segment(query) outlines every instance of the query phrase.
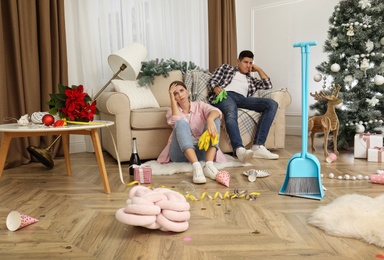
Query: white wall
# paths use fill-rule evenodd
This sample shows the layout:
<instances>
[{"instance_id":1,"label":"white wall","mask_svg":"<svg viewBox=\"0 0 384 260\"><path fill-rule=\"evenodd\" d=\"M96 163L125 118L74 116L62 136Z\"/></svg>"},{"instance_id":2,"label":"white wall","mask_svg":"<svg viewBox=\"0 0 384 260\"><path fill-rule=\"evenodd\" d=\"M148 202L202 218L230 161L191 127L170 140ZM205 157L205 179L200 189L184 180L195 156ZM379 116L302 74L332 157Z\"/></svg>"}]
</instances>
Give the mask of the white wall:
<instances>
[{"instance_id":1,"label":"white wall","mask_svg":"<svg viewBox=\"0 0 384 260\"><path fill-rule=\"evenodd\" d=\"M292 96L292 104L288 107L286 116L287 128L287 134L294 134L301 135L301 110L302 112L301 99L302 88L301 79L301 55L300 48L292 48L293 42L310 41L317 41L317 46L311 47L309 77L310 81L309 91L312 92L321 90L322 82L317 82L313 81L313 77L317 72L315 67L327 59L327 55L323 51L323 45L327 37L327 33L329 26L328 21L333 12L335 6L339 1L335 0L239 0L236 3L238 52L244 49L248 49L253 51L255 55L254 63L262 67L271 78L274 88L278 88L287 87ZM308 97L309 104L315 103L312 97Z\"/></svg>"}]
</instances>

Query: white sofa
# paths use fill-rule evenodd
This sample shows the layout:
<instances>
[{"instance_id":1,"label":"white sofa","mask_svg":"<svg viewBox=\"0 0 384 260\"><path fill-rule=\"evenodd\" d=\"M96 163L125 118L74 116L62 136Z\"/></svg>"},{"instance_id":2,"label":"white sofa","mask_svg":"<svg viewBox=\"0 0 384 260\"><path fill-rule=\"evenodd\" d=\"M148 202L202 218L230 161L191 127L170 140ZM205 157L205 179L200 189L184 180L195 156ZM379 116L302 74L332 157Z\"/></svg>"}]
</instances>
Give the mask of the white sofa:
<instances>
[{"instance_id":1,"label":"white sofa","mask_svg":"<svg viewBox=\"0 0 384 260\"><path fill-rule=\"evenodd\" d=\"M205 100L207 94L206 81L210 77L210 73L198 71L188 71L184 77L180 71L171 71L168 77L157 76L150 88L160 107L156 108L145 108L132 110L130 107L130 101L127 95L123 93L114 91L102 93L97 100L97 104L100 114L100 119L113 121L115 124L108 129L102 128L102 145L104 149L116 159L117 159L112 139L109 130L111 131L117 146L119 157L122 162L129 161L132 150L132 138L136 136L139 156L142 160L151 159L156 159L166 145L168 138L171 133L171 128L167 125L165 116L170 104L168 93L168 89L171 82L175 80L184 81L189 88L190 93L193 98L197 100ZM277 101L279 105L279 109L274 122L271 128L265 146L270 149L283 149L285 146L285 109L291 102L291 97L287 89L267 90L257 91L257 96L268 97L272 98ZM243 143L247 147L251 147L256 128L256 124L259 114L255 112L247 110L239 109L239 121ZM219 146L224 153L232 152L232 148L228 137L226 133L224 121L222 122Z\"/></svg>"}]
</instances>

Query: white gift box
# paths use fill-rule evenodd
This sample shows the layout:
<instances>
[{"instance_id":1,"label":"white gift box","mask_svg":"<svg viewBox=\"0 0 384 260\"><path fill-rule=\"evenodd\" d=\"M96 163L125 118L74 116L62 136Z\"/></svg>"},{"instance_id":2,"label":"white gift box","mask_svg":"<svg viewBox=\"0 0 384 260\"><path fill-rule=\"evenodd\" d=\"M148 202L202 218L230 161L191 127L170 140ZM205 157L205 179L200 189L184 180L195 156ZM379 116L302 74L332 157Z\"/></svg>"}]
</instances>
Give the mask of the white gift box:
<instances>
[{"instance_id":1,"label":"white gift box","mask_svg":"<svg viewBox=\"0 0 384 260\"><path fill-rule=\"evenodd\" d=\"M381 134L377 134L364 133L360 134L356 134L354 138L354 157L357 158L367 158L368 153L368 149L375 147L382 147L383 145L383 135Z\"/></svg>"},{"instance_id":2,"label":"white gift box","mask_svg":"<svg viewBox=\"0 0 384 260\"><path fill-rule=\"evenodd\" d=\"M384 162L384 148L382 147L376 147L368 149L368 155L367 160L373 162Z\"/></svg>"}]
</instances>

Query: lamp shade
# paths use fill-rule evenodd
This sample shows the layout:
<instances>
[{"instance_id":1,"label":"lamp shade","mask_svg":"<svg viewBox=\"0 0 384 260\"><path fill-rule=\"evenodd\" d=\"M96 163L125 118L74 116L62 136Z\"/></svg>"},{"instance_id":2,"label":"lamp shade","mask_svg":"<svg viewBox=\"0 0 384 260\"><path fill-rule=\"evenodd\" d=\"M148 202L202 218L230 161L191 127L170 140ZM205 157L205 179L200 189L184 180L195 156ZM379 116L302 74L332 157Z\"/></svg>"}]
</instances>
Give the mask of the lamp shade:
<instances>
[{"instance_id":1,"label":"lamp shade","mask_svg":"<svg viewBox=\"0 0 384 260\"><path fill-rule=\"evenodd\" d=\"M147 51L144 45L138 43L134 43L124 48L119 50L108 57L108 63L115 74L120 68L122 64L125 64L127 68L123 70L123 71L119 73L119 77L126 80L135 80L140 72L142 66L141 62L145 60L147 56Z\"/></svg>"}]
</instances>

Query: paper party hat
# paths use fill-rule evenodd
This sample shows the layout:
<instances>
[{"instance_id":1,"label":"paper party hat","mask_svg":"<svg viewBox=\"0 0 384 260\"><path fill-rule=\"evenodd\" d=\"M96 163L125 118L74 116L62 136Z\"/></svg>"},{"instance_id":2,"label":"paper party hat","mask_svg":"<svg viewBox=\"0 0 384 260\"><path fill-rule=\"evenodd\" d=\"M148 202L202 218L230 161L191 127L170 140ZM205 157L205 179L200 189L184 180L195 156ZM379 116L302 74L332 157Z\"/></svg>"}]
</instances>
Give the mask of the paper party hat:
<instances>
[{"instance_id":1,"label":"paper party hat","mask_svg":"<svg viewBox=\"0 0 384 260\"><path fill-rule=\"evenodd\" d=\"M32 224L38 222L38 220L34 218L24 214L20 213L16 211L11 211L8 215L6 220L6 224L7 228L11 231L15 231L22 228Z\"/></svg>"},{"instance_id":2,"label":"paper party hat","mask_svg":"<svg viewBox=\"0 0 384 260\"><path fill-rule=\"evenodd\" d=\"M229 187L230 181L230 175L227 171L221 170L223 171L219 171L216 176L216 181L221 184L222 184L227 187Z\"/></svg>"}]
</instances>

